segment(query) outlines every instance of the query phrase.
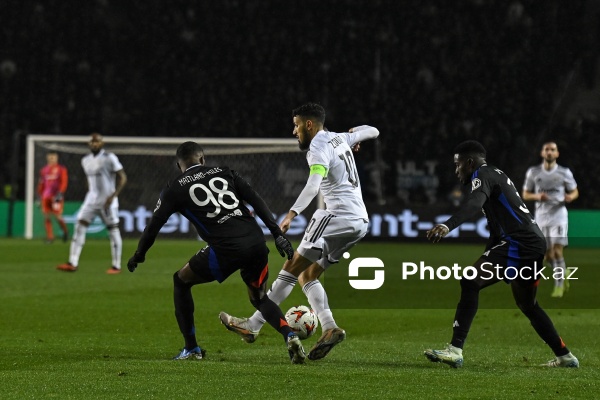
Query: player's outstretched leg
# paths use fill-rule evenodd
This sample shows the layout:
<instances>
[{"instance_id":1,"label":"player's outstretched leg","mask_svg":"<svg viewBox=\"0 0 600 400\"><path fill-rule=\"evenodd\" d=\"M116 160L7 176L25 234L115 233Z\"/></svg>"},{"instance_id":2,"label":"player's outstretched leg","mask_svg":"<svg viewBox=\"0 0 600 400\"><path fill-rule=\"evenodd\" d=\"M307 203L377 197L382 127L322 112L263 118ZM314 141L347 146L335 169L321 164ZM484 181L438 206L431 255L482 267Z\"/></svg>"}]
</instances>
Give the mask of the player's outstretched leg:
<instances>
[{"instance_id":1,"label":"player's outstretched leg","mask_svg":"<svg viewBox=\"0 0 600 400\"><path fill-rule=\"evenodd\" d=\"M254 290L254 288L250 288L250 300L254 307L261 312L268 324L280 333L286 342L287 347L291 362L295 364L303 364L306 357L304 349L297 334L292 331L287 322L279 306L272 301L265 293L265 284L262 289Z\"/></svg>"},{"instance_id":2,"label":"player's outstretched leg","mask_svg":"<svg viewBox=\"0 0 600 400\"><path fill-rule=\"evenodd\" d=\"M345 331L337 326L328 303L328 299L325 290L317 278L303 285L303 290L311 306L315 311L321 323L323 331L321 336L317 342L310 351L308 357L311 360L318 360L324 358L331 351L333 347L342 342L346 337Z\"/></svg>"},{"instance_id":3,"label":"player's outstretched leg","mask_svg":"<svg viewBox=\"0 0 600 400\"><path fill-rule=\"evenodd\" d=\"M219 317L222 324L230 331L237 333L241 338L241 339L247 343L253 343L256 339L259 333L259 331L251 329L248 318L240 318L232 316L224 312L220 312Z\"/></svg>"},{"instance_id":4,"label":"player's outstretched leg","mask_svg":"<svg viewBox=\"0 0 600 400\"><path fill-rule=\"evenodd\" d=\"M435 362L441 362L449 365L454 368L460 368L463 364L463 360L462 349L448 344L446 349L437 350L429 349L425 350L424 354L430 361Z\"/></svg>"},{"instance_id":5,"label":"player's outstretched leg","mask_svg":"<svg viewBox=\"0 0 600 400\"><path fill-rule=\"evenodd\" d=\"M256 339L263 325L268 322L259 309L249 318L241 318L235 317L224 312L219 313L219 317L223 325L229 330L238 334L247 343L253 343ZM282 270L278 275L277 279L273 283L271 288L266 295L277 305L288 297L296 283L297 279L294 275L286 271Z\"/></svg>"},{"instance_id":6,"label":"player's outstretched leg","mask_svg":"<svg viewBox=\"0 0 600 400\"><path fill-rule=\"evenodd\" d=\"M529 282L520 282L515 280L511 284L513 295L518 307L529 320L532 326L540 337L551 349L555 353L555 358L542 365L549 367L560 367L579 368L579 360L571 353L558 333L551 320L536 300L537 284Z\"/></svg>"}]
</instances>

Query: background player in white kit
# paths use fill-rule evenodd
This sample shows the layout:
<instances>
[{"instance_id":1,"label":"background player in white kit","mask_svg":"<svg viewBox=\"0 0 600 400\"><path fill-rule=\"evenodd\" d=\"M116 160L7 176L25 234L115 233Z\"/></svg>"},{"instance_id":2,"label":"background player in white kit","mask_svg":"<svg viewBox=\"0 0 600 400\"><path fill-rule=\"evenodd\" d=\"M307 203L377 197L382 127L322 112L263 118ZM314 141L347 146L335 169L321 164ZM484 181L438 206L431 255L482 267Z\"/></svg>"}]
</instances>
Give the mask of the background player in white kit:
<instances>
[{"instance_id":1,"label":"background player in white kit","mask_svg":"<svg viewBox=\"0 0 600 400\"><path fill-rule=\"evenodd\" d=\"M127 178L122 165L116 155L103 149L104 144L102 134L95 133L90 136L89 146L91 153L82 158L82 166L87 178L88 190L83 203L77 215L77 221L70 248L69 262L57 266L58 270L70 272L77 271L80 255L85 242L87 229L95 217L99 216L106 225L109 235L111 248L112 266L106 272L110 274L117 274L121 272L122 241L119 229L118 196L127 182Z\"/></svg>"},{"instance_id":2,"label":"background player in white kit","mask_svg":"<svg viewBox=\"0 0 600 400\"><path fill-rule=\"evenodd\" d=\"M308 359L315 360L325 357L331 348L345 339L345 331L337 326L330 310L326 293L318 278L325 269L338 262L342 255L366 235L368 227L368 215L363 200L352 148L362 141L376 138L379 134L378 129L368 126L361 126L344 133L335 133L324 130L325 110L319 104L309 103L293 110L294 136L298 138L300 150L308 150L307 157L310 173L306 186L280 225L284 234L289 228L292 220L308 206L321 189L327 209L315 211L308 225L305 234L292 259L285 263L267 296L279 305L291 292L295 284L299 282L312 308L319 318L323 334L309 353ZM254 342L265 320L258 311L250 318L236 318L222 311L219 318L228 329L237 333L248 343Z\"/></svg>"},{"instance_id":3,"label":"background player in white kit","mask_svg":"<svg viewBox=\"0 0 600 400\"><path fill-rule=\"evenodd\" d=\"M559 153L556 143L548 142L542 146L541 156L543 160L543 164L531 167L527 171L523 191L523 199L527 201L535 201L535 218L547 241L547 247L546 258L555 272L562 269L564 277L568 276L562 250L568 243L568 216L565 204L570 203L578 198L579 194L576 182L570 169L556 164ZM568 288L568 280L560 279L555 279L555 285L551 297L561 297Z\"/></svg>"}]
</instances>

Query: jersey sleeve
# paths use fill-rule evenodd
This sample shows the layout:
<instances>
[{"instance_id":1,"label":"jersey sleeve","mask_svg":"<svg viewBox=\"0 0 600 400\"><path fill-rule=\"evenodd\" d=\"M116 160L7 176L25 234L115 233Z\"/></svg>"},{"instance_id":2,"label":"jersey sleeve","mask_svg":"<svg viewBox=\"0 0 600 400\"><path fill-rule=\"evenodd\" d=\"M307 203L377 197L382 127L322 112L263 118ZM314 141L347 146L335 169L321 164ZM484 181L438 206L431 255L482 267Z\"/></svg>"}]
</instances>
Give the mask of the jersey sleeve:
<instances>
[{"instance_id":1,"label":"jersey sleeve","mask_svg":"<svg viewBox=\"0 0 600 400\"><path fill-rule=\"evenodd\" d=\"M565 175L565 188L569 193L577 188L577 184L574 178L572 171L568 168L566 168Z\"/></svg>"},{"instance_id":2,"label":"jersey sleeve","mask_svg":"<svg viewBox=\"0 0 600 400\"><path fill-rule=\"evenodd\" d=\"M154 210L153 216L143 232L138 244L137 251L140 254L145 255L155 241L158 234L171 215L176 211L176 205L174 197L168 187L161 193L161 194Z\"/></svg>"},{"instance_id":3,"label":"jersey sleeve","mask_svg":"<svg viewBox=\"0 0 600 400\"><path fill-rule=\"evenodd\" d=\"M168 185L161 193L158 200L153 213L153 217L159 221L163 221L163 224L168 220L171 215L177 211L177 201L176 197Z\"/></svg>"},{"instance_id":4,"label":"jersey sleeve","mask_svg":"<svg viewBox=\"0 0 600 400\"><path fill-rule=\"evenodd\" d=\"M361 125L363 126L353 127L353 132L349 133L345 133L344 135L349 146L351 147L355 144L363 141L377 138L379 135L379 129L366 125Z\"/></svg>"},{"instance_id":5,"label":"jersey sleeve","mask_svg":"<svg viewBox=\"0 0 600 400\"><path fill-rule=\"evenodd\" d=\"M471 177L471 193L477 193L481 192L487 197L485 198L490 198L493 189L494 183L494 179L490 175L490 171L488 170L478 169Z\"/></svg>"},{"instance_id":6,"label":"jersey sleeve","mask_svg":"<svg viewBox=\"0 0 600 400\"><path fill-rule=\"evenodd\" d=\"M109 153L108 155L110 159L113 173L114 172L117 172L123 170L123 167L118 158L114 153Z\"/></svg>"},{"instance_id":7,"label":"jersey sleeve","mask_svg":"<svg viewBox=\"0 0 600 400\"><path fill-rule=\"evenodd\" d=\"M328 169L331 161L331 154L326 151L327 147L327 139L325 135L317 135L311 143L309 151L307 154L307 161L309 166L318 165L322 165Z\"/></svg>"},{"instance_id":8,"label":"jersey sleeve","mask_svg":"<svg viewBox=\"0 0 600 400\"><path fill-rule=\"evenodd\" d=\"M529 168L526 173L523 189L529 192L534 192L535 190L535 184L533 174L533 169Z\"/></svg>"},{"instance_id":9,"label":"jersey sleeve","mask_svg":"<svg viewBox=\"0 0 600 400\"><path fill-rule=\"evenodd\" d=\"M308 179L306 184L293 206L289 209L297 214L297 215L301 214L312 201L319 191L320 185L324 177L320 174L311 174Z\"/></svg>"},{"instance_id":10,"label":"jersey sleeve","mask_svg":"<svg viewBox=\"0 0 600 400\"><path fill-rule=\"evenodd\" d=\"M493 182L488 172L480 169L473 174L471 178L471 192L466 201L457 212L444 223L448 228L451 231L466 221L480 213L485 202L490 198L493 187Z\"/></svg>"},{"instance_id":11,"label":"jersey sleeve","mask_svg":"<svg viewBox=\"0 0 600 400\"><path fill-rule=\"evenodd\" d=\"M61 165L60 172L60 183L59 190L58 188L59 193L65 193L66 190L68 185L68 172L66 167L62 166Z\"/></svg>"},{"instance_id":12,"label":"jersey sleeve","mask_svg":"<svg viewBox=\"0 0 600 400\"><path fill-rule=\"evenodd\" d=\"M240 176L236 171L231 171L235 186L242 199L252 206L255 212L271 232L273 236L277 236L282 235L281 229L273 218L273 214L264 200L250 185L247 181Z\"/></svg>"},{"instance_id":13,"label":"jersey sleeve","mask_svg":"<svg viewBox=\"0 0 600 400\"><path fill-rule=\"evenodd\" d=\"M466 221L475 216L479 213L481 213L482 207L487 199L484 193L480 191L481 192L472 192L468 197L466 201L457 212L444 223L448 228L450 232L451 231Z\"/></svg>"},{"instance_id":14,"label":"jersey sleeve","mask_svg":"<svg viewBox=\"0 0 600 400\"><path fill-rule=\"evenodd\" d=\"M37 192L40 197L43 195L44 187L45 183L45 179L44 168L43 168L41 169L40 170L38 184L37 188Z\"/></svg>"}]
</instances>

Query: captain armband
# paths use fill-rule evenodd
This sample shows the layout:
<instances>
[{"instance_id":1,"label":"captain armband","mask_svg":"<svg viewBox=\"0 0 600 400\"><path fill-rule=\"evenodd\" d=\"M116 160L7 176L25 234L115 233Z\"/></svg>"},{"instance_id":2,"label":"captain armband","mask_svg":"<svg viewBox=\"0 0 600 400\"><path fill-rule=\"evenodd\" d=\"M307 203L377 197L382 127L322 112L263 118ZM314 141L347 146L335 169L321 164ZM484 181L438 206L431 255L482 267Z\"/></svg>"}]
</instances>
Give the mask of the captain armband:
<instances>
[{"instance_id":1,"label":"captain armband","mask_svg":"<svg viewBox=\"0 0 600 400\"><path fill-rule=\"evenodd\" d=\"M324 166L322 165L316 164L310 166L310 175L317 174L321 175L324 178L326 178L328 173L328 169Z\"/></svg>"}]
</instances>

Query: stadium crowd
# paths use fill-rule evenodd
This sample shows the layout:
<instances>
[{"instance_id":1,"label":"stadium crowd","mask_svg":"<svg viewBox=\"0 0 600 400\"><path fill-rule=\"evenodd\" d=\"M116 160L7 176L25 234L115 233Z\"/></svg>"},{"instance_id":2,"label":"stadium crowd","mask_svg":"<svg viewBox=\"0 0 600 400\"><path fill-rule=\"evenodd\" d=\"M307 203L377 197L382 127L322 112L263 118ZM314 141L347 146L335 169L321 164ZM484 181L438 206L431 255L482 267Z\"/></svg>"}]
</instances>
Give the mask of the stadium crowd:
<instances>
[{"instance_id":1,"label":"stadium crowd","mask_svg":"<svg viewBox=\"0 0 600 400\"><path fill-rule=\"evenodd\" d=\"M340 131L365 121L379 128L385 167L385 196L395 198L396 160L450 160L453 145L465 139L479 139L490 151L490 162L510 167L508 175L523 178L527 165L538 162L539 147L544 139L553 138L559 143L564 163L572 168L584 190L576 207L597 206L597 190L586 175L600 164L579 156L581 142L593 131L598 132L598 124L587 121L565 126L557 112L563 86L579 63L594 60L598 39L585 24L587 1L481 0L442 1L346 0L326 3L315 0L297 2L225 0L217 2L196 2L191 0L118 2L113 0L82 2L15 0L0 4L3 50L0 54L0 135L8 139L16 129L39 133L84 134L99 130L107 135L172 136L291 137L291 109L307 101L318 101L328 109L327 127ZM444 200L455 184L451 168L437 168L440 179L437 198ZM371 152L366 146L364 162L371 161ZM5 160L9 158L10 146L4 146ZM413 192L413 201L426 201Z\"/></svg>"}]
</instances>

